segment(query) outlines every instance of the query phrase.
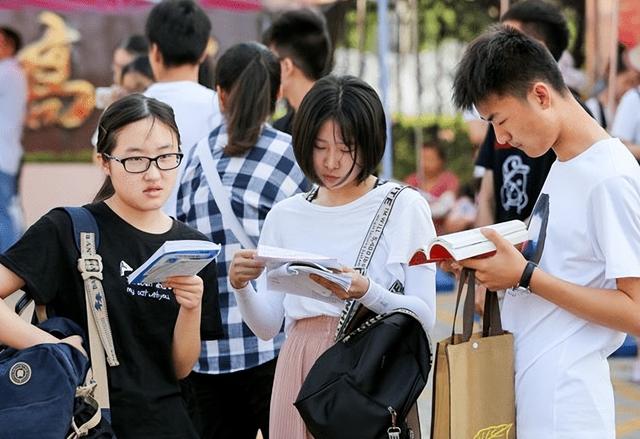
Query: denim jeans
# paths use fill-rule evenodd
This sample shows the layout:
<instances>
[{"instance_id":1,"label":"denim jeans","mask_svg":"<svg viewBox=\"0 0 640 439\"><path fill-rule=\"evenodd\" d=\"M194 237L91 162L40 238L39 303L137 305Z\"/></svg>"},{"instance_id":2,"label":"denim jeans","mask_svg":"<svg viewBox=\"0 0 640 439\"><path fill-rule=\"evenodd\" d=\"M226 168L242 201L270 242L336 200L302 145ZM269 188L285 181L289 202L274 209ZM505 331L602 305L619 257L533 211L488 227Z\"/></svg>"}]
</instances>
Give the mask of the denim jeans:
<instances>
[{"instance_id":1,"label":"denim jeans","mask_svg":"<svg viewBox=\"0 0 640 439\"><path fill-rule=\"evenodd\" d=\"M17 199L16 177L12 175L0 171L0 254L8 249L11 245L17 241L21 233L21 226L15 214Z\"/></svg>"}]
</instances>

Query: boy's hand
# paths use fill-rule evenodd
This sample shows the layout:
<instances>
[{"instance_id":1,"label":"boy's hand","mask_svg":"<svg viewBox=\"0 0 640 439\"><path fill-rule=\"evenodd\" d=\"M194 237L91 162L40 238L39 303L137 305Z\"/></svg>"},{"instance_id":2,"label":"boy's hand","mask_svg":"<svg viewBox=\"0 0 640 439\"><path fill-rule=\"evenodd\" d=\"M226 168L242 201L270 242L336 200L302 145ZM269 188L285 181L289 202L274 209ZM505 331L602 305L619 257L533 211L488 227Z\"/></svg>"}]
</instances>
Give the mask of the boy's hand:
<instances>
[{"instance_id":1,"label":"boy's hand","mask_svg":"<svg viewBox=\"0 0 640 439\"><path fill-rule=\"evenodd\" d=\"M199 307L202 301L203 289L203 281L199 276L195 275L193 276L176 276L168 278L164 283L165 287L172 288L178 304L185 309L195 309Z\"/></svg>"},{"instance_id":2,"label":"boy's hand","mask_svg":"<svg viewBox=\"0 0 640 439\"><path fill-rule=\"evenodd\" d=\"M259 277L265 268L265 264L254 259L257 252L256 250L248 250L244 249L236 252L233 257L229 271L229 280L233 288L238 289L244 288L249 282Z\"/></svg>"},{"instance_id":3,"label":"boy's hand","mask_svg":"<svg viewBox=\"0 0 640 439\"><path fill-rule=\"evenodd\" d=\"M514 246L493 229L484 228L480 231L496 246L496 251L495 255L485 258L471 258L458 262L464 267L476 270L476 277L477 281L485 286L490 290L495 291L512 287L518 284L527 263L526 259L522 255Z\"/></svg>"}]
</instances>

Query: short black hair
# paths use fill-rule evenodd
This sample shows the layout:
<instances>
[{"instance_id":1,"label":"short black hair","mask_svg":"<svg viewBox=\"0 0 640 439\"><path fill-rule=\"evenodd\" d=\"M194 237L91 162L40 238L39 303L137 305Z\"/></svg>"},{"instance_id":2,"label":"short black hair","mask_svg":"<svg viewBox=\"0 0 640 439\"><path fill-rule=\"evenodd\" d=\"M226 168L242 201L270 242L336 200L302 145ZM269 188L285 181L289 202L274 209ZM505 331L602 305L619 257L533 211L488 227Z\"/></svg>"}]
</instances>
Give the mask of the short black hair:
<instances>
[{"instance_id":1,"label":"short black hair","mask_svg":"<svg viewBox=\"0 0 640 439\"><path fill-rule=\"evenodd\" d=\"M362 167L356 178L359 184L375 171L384 154L386 139L386 120L382 104L379 97L373 88L361 79L350 75L340 76L329 75L318 80L304 98L294 118L292 136L294 154L299 165L304 173L313 183L322 184L314 169L313 154L318 132L326 121L333 120L339 127L342 139L352 152L354 163Z\"/></svg>"},{"instance_id":2,"label":"short black hair","mask_svg":"<svg viewBox=\"0 0 640 439\"><path fill-rule=\"evenodd\" d=\"M569 42L569 32L566 18L556 6L541 0L526 0L515 4L510 7L501 18L502 21L510 20L520 22L525 33L530 36L543 41L547 48L551 53L556 61L558 61L567 47Z\"/></svg>"},{"instance_id":3,"label":"short black hair","mask_svg":"<svg viewBox=\"0 0 640 439\"><path fill-rule=\"evenodd\" d=\"M22 47L22 39L19 33L9 27L1 26L0 31L11 43L13 47L13 54L15 55Z\"/></svg>"},{"instance_id":4,"label":"short black hair","mask_svg":"<svg viewBox=\"0 0 640 439\"><path fill-rule=\"evenodd\" d=\"M525 98L532 84L537 81L546 82L562 94L568 92L557 63L546 48L538 41L508 26L496 26L475 39L466 49L462 59L458 64L454 79L453 90L453 102L458 109L468 109L492 95L504 96L509 95Z\"/></svg>"},{"instance_id":5,"label":"short black hair","mask_svg":"<svg viewBox=\"0 0 640 439\"><path fill-rule=\"evenodd\" d=\"M149 46L147 38L143 35L139 34L134 34L121 41L118 47L125 50L130 54L135 56L148 55Z\"/></svg>"},{"instance_id":6,"label":"short black hair","mask_svg":"<svg viewBox=\"0 0 640 439\"><path fill-rule=\"evenodd\" d=\"M205 51L209 40L211 29L211 22L201 7L192 0L164 0L152 9L146 21L146 35L150 44L156 44L163 58L163 64L168 67L199 63L200 59Z\"/></svg>"},{"instance_id":7,"label":"short black hair","mask_svg":"<svg viewBox=\"0 0 640 439\"><path fill-rule=\"evenodd\" d=\"M288 57L310 79L314 81L328 74L332 68L332 49L326 21L322 15L311 9L304 8L287 11L278 16L264 34L263 39L264 44L268 46L274 46L280 57Z\"/></svg>"}]
</instances>

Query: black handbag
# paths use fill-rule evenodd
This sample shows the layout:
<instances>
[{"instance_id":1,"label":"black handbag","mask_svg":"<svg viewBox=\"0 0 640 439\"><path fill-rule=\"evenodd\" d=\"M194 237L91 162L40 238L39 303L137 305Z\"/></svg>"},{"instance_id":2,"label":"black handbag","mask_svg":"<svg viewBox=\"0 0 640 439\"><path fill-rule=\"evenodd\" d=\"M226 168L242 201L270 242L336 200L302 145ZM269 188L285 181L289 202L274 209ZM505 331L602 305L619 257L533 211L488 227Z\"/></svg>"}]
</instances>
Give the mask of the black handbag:
<instances>
[{"instance_id":1,"label":"black handbag","mask_svg":"<svg viewBox=\"0 0 640 439\"><path fill-rule=\"evenodd\" d=\"M316 439L397 439L414 437L406 422L407 416L426 385L431 365L431 349L429 340L420 323L409 310L399 309L370 320L343 338L320 356L305 379L295 404L307 427Z\"/></svg>"},{"instance_id":2,"label":"black handbag","mask_svg":"<svg viewBox=\"0 0 640 439\"><path fill-rule=\"evenodd\" d=\"M336 332L336 343L320 356L309 372L294 403L309 430L316 439L370 439L385 438L394 439L420 437L419 421L415 404L426 384L431 366L431 347L428 337L416 316L409 310L401 309L379 316L352 299L345 305ZM375 216L362 245L354 266L364 274L380 239L396 198L405 186L396 186L390 190ZM397 281L389 289L397 293L403 293L403 285ZM413 418L412 427L408 425L407 418Z\"/></svg>"}]
</instances>

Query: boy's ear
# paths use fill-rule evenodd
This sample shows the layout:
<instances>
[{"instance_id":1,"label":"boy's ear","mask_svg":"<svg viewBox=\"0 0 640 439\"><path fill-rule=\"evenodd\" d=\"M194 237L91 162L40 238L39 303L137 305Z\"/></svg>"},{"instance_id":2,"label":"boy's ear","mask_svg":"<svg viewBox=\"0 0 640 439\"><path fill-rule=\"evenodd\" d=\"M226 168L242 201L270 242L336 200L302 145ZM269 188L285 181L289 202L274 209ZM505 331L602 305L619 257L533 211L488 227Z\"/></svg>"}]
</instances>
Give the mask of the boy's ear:
<instances>
[{"instance_id":1,"label":"boy's ear","mask_svg":"<svg viewBox=\"0 0 640 439\"><path fill-rule=\"evenodd\" d=\"M286 57L281 59L281 75L284 76L291 76L291 75L296 67L293 62L289 57Z\"/></svg>"},{"instance_id":2,"label":"boy's ear","mask_svg":"<svg viewBox=\"0 0 640 439\"><path fill-rule=\"evenodd\" d=\"M543 82L537 82L532 86L531 93L533 98L538 105L543 109L547 109L551 104L551 89L549 85Z\"/></svg>"},{"instance_id":3,"label":"boy's ear","mask_svg":"<svg viewBox=\"0 0 640 439\"><path fill-rule=\"evenodd\" d=\"M150 47L149 48L149 58L159 65L163 65L163 58L161 53L156 43L151 43Z\"/></svg>"}]
</instances>

